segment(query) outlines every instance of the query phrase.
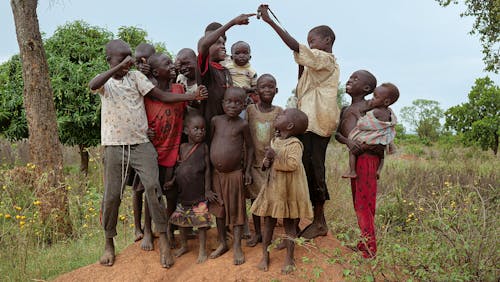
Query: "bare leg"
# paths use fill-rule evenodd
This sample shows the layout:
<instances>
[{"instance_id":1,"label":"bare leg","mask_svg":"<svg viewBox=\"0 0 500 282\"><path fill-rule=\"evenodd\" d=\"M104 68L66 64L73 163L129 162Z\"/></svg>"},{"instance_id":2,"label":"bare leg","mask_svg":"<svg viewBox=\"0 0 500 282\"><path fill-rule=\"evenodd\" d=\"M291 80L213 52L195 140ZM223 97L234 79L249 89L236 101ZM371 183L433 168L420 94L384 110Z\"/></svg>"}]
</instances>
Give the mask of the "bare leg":
<instances>
[{"instance_id":1,"label":"bare leg","mask_svg":"<svg viewBox=\"0 0 500 282\"><path fill-rule=\"evenodd\" d=\"M251 239L248 241L246 243L247 246L252 247L256 246L259 242L262 242L261 223L261 217L256 215L252 214L255 232L255 234L253 234Z\"/></svg>"},{"instance_id":2,"label":"bare leg","mask_svg":"<svg viewBox=\"0 0 500 282\"><path fill-rule=\"evenodd\" d=\"M144 235L141 226L141 221L143 197L143 191L137 191L133 190L133 212L134 216L135 236L135 241L138 241L142 239ZM134 189L135 189L135 182L134 184Z\"/></svg>"},{"instance_id":3,"label":"bare leg","mask_svg":"<svg viewBox=\"0 0 500 282\"><path fill-rule=\"evenodd\" d=\"M181 240L181 247L174 253L175 257L179 257L188 252L187 239L187 232L189 232L189 228L183 227L179 227Z\"/></svg>"},{"instance_id":4,"label":"bare leg","mask_svg":"<svg viewBox=\"0 0 500 282\"><path fill-rule=\"evenodd\" d=\"M326 220L324 214L324 201L322 202L317 202L313 203L314 218L312 223L305 228L299 236L303 237L307 239L312 239L319 236L326 236L328 231L328 226L327 228Z\"/></svg>"},{"instance_id":5,"label":"bare leg","mask_svg":"<svg viewBox=\"0 0 500 282\"><path fill-rule=\"evenodd\" d=\"M211 259L217 258L228 251L228 247L226 238L227 238L225 222L225 218L217 218L216 221L217 225L218 235L219 245L216 250L211 253L209 257Z\"/></svg>"},{"instance_id":6,"label":"bare leg","mask_svg":"<svg viewBox=\"0 0 500 282\"><path fill-rule=\"evenodd\" d=\"M160 258L160 262L163 268L169 268L174 264L174 260L172 256L166 232L161 232L159 238Z\"/></svg>"},{"instance_id":7,"label":"bare leg","mask_svg":"<svg viewBox=\"0 0 500 282\"><path fill-rule=\"evenodd\" d=\"M207 260L206 243L206 232L208 228L200 228L199 230L198 228L199 234L199 245L200 243L199 250L199 255L197 261L198 264L205 262Z\"/></svg>"},{"instance_id":8,"label":"bare leg","mask_svg":"<svg viewBox=\"0 0 500 282\"><path fill-rule=\"evenodd\" d=\"M245 221L243 227L243 232L242 239L249 239L253 236L252 235L250 231L248 217L247 215L245 218ZM246 204L246 199L245 202Z\"/></svg>"},{"instance_id":9,"label":"bare leg","mask_svg":"<svg viewBox=\"0 0 500 282\"><path fill-rule=\"evenodd\" d=\"M113 238L106 238L105 241L105 249L104 253L101 257L100 260L100 264L103 265L107 266L111 266L114 264L115 256L115 250L114 245Z\"/></svg>"},{"instance_id":10,"label":"bare leg","mask_svg":"<svg viewBox=\"0 0 500 282\"><path fill-rule=\"evenodd\" d=\"M295 243L294 240L297 236L296 230L295 220L286 218L287 219L283 219L284 223L285 231L288 237L286 240L287 253L285 259L284 266L283 264L282 272L283 274L287 274L295 270L294 255L294 247Z\"/></svg>"},{"instance_id":11,"label":"bare leg","mask_svg":"<svg viewBox=\"0 0 500 282\"><path fill-rule=\"evenodd\" d=\"M167 204L166 209L167 217L168 219L172 215L176 208L177 202L177 195L178 194L174 193L167 192L167 198L166 196ZM173 248L177 247L176 246L174 235L175 225L169 223L168 240L169 238L170 246ZM173 176L173 171L174 171L172 167L169 167L165 168L165 180L171 180ZM163 185L164 181L160 183Z\"/></svg>"},{"instance_id":12,"label":"bare leg","mask_svg":"<svg viewBox=\"0 0 500 282\"><path fill-rule=\"evenodd\" d=\"M243 225L234 226L233 250L234 264L235 265L240 265L244 263L245 259L241 244L242 235L243 231Z\"/></svg>"},{"instance_id":13,"label":"bare leg","mask_svg":"<svg viewBox=\"0 0 500 282\"><path fill-rule=\"evenodd\" d=\"M276 224L277 219L267 216L264 219L264 225L263 242L262 246L263 256L260 263L259 263L257 267L261 270L264 271L268 271L269 265L269 253L268 248L271 242L273 234L274 228Z\"/></svg>"},{"instance_id":14,"label":"bare leg","mask_svg":"<svg viewBox=\"0 0 500 282\"><path fill-rule=\"evenodd\" d=\"M356 155L354 155L351 151L349 154L349 172L348 172L343 175L342 174L342 178L349 178L353 179L357 178L356 167Z\"/></svg>"},{"instance_id":15,"label":"bare leg","mask_svg":"<svg viewBox=\"0 0 500 282\"><path fill-rule=\"evenodd\" d=\"M152 251L154 248L153 240L152 227L152 223L151 225L152 220L151 215L150 213L147 199L145 199L144 204L145 209L144 212L145 216L144 227L144 235L143 239L141 243L141 249L145 250L146 251Z\"/></svg>"}]
</instances>

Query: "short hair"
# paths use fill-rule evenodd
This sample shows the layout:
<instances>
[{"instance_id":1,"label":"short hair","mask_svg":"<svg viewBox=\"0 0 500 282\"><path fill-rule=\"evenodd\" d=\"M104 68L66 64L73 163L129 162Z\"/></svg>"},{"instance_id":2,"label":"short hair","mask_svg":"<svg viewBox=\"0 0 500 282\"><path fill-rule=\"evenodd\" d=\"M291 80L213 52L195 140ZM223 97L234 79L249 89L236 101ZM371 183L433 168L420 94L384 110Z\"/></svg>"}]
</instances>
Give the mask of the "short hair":
<instances>
[{"instance_id":1,"label":"short hair","mask_svg":"<svg viewBox=\"0 0 500 282\"><path fill-rule=\"evenodd\" d=\"M142 52L151 56L152 54L156 53L155 47L152 45L148 43L140 43L135 49L136 54L138 51Z\"/></svg>"},{"instance_id":2,"label":"short hair","mask_svg":"<svg viewBox=\"0 0 500 282\"><path fill-rule=\"evenodd\" d=\"M184 127L186 127L196 118L200 118L205 124L205 120L203 116L198 112L189 112L191 113L187 114L184 120Z\"/></svg>"},{"instance_id":3,"label":"short hair","mask_svg":"<svg viewBox=\"0 0 500 282\"><path fill-rule=\"evenodd\" d=\"M333 45L334 42L336 38L335 35L334 31L328 26L326 25L322 25L314 27L310 31L310 33L315 33L319 35L324 38L329 37L331 38L331 44Z\"/></svg>"},{"instance_id":4,"label":"short hair","mask_svg":"<svg viewBox=\"0 0 500 282\"><path fill-rule=\"evenodd\" d=\"M196 58L196 54L194 50L190 48L184 48L180 50L179 50L177 54L177 58L178 57L182 54L185 54L187 56L191 56L195 58Z\"/></svg>"},{"instance_id":5,"label":"short hair","mask_svg":"<svg viewBox=\"0 0 500 282\"><path fill-rule=\"evenodd\" d=\"M110 40L105 46L106 58L108 61L111 55L116 55L125 51L131 52L130 46L124 41L120 39L113 39L115 40Z\"/></svg>"},{"instance_id":6,"label":"short hair","mask_svg":"<svg viewBox=\"0 0 500 282\"><path fill-rule=\"evenodd\" d=\"M274 76L268 73L267 73L260 75L257 80L256 82L258 85L260 81L265 78L272 78L270 79L274 80L275 84L277 82Z\"/></svg>"},{"instance_id":7,"label":"short hair","mask_svg":"<svg viewBox=\"0 0 500 282\"><path fill-rule=\"evenodd\" d=\"M245 45L249 48L248 49L250 53L251 51L250 45L247 42L243 41L239 40L241 41L238 41L232 44L231 49L231 53L235 52L234 51L234 48L236 48L236 46L241 45Z\"/></svg>"},{"instance_id":8,"label":"short hair","mask_svg":"<svg viewBox=\"0 0 500 282\"><path fill-rule=\"evenodd\" d=\"M379 86L387 88L389 91L389 97L387 97L391 100L391 104L395 103L399 98L400 95L399 92L398 88L393 84L388 82L384 83L383 83Z\"/></svg>"},{"instance_id":9,"label":"short hair","mask_svg":"<svg viewBox=\"0 0 500 282\"><path fill-rule=\"evenodd\" d=\"M294 108L290 108L285 110L289 113L290 113L290 116L294 125L292 132L293 135L298 135L302 134L307 130L308 126L308 118L306 114L302 111L298 109Z\"/></svg>"},{"instance_id":10,"label":"short hair","mask_svg":"<svg viewBox=\"0 0 500 282\"><path fill-rule=\"evenodd\" d=\"M225 92L224 94L224 98L226 97L227 93L232 93L236 95L243 100L245 100L247 96L245 89L244 89L240 87L228 87Z\"/></svg>"},{"instance_id":11,"label":"short hair","mask_svg":"<svg viewBox=\"0 0 500 282\"><path fill-rule=\"evenodd\" d=\"M160 63L160 58L164 56L170 59L172 59L167 54L163 53L155 53L149 57L148 60L148 64L152 67L150 68L155 69L159 67Z\"/></svg>"},{"instance_id":12,"label":"short hair","mask_svg":"<svg viewBox=\"0 0 500 282\"><path fill-rule=\"evenodd\" d=\"M222 24L218 22L213 22L209 24L208 24L205 29L205 33L214 31L222 27ZM226 40L227 42L227 38L225 34L225 32L222 36L225 42Z\"/></svg>"},{"instance_id":13,"label":"short hair","mask_svg":"<svg viewBox=\"0 0 500 282\"><path fill-rule=\"evenodd\" d=\"M367 84L370 88L368 91L368 93L372 93L376 87L377 85L377 80L375 76L370 72L366 70L359 70L359 72L362 72L365 76L367 79Z\"/></svg>"}]
</instances>

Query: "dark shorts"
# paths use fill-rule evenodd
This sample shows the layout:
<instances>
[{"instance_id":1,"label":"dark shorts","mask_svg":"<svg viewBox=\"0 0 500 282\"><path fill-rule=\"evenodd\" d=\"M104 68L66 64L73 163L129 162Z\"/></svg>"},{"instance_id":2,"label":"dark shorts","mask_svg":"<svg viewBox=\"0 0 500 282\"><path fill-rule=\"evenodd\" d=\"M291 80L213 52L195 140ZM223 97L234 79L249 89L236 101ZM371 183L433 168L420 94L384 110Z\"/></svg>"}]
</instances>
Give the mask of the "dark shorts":
<instances>
[{"instance_id":1,"label":"dark shorts","mask_svg":"<svg viewBox=\"0 0 500 282\"><path fill-rule=\"evenodd\" d=\"M323 137L311 132L307 132L299 137L304 147L303 157L302 161L305 169L308 182L309 192L311 201L314 207L314 203L323 202L330 199L330 198L325 178L325 168L326 150L330 140L330 137Z\"/></svg>"}]
</instances>

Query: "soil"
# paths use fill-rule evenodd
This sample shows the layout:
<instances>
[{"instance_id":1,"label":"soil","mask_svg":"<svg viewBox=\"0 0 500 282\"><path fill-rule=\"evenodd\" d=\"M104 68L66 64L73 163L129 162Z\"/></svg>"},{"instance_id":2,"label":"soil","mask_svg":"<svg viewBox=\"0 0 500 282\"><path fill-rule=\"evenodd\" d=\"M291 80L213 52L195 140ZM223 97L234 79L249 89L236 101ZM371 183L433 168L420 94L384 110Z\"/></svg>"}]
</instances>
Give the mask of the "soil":
<instances>
[{"instance_id":1,"label":"soil","mask_svg":"<svg viewBox=\"0 0 500 282\"><path fill-rule=\"evenodd\" d=\"M190 252L180 257L175 259L175 264L169 269L162 268L159 262L158 239L155 240L155 247L153 251L143 251L140 247L140 241L132 244L117 255L114 266L110 267L102 266L97 262L57 277L54 281L173 281L305 281L343 281L342 273L345 267L340 264L327 261L329 257L328 253L337 252L337 255L345 255L353 252L349 249L344 247L329 232L328 235L314 239L313 244L305 246L296 246L295 250L296 270L290 274L286 275L280 274L286 251L274 249L270 252L270 265L268 273L261 271L256 267L262 256L262 243L254 247L245 247L245 240L242 241L246 262L238 266L233 265L233 254L232 249L217 259L209 259L201 264L196 264L198 249L198 239L189 240L189 245ZM209 232L207 246L210 253L216 246L216 228L212 228ZM277 226L274 233L275 237L284 235L283 227Z\"/></svg>"}]
</instances>

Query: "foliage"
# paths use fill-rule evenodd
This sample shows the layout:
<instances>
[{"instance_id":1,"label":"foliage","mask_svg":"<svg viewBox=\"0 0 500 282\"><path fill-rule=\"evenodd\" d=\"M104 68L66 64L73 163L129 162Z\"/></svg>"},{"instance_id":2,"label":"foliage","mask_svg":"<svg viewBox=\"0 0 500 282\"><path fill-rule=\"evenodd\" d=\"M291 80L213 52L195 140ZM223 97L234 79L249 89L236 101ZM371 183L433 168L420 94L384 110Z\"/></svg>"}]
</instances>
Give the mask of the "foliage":
<instances>
[{"instance_id":1,"label":"foliage","mask_svg":"<svg viewBox=\"0 0 500 282\"><path fill-rule=\"evenodd\" d=\"M132 26L123 26L119 27L117 37L123 40L128 43L130 47L134 50L139 44L144 42L152 44L155 48L156 52L161 53L168 53L169 57L174 58L172 54L168 52L166 46L164 42L153 42L147 39L148 33L144 30L138 27Z\"/></svg>"},{"instance_id":2,"label":"foliage","mask_svg":"<svg viewBox=\"0 0 500 282\"><path fill-rule=\"evenodd\" d=\"M406 106L401 109L401 118L411 126L422 140L436 141L438 139L441 129L440 119L444 116L443 111L439 106L439 102L431 100L417 99L412 102L412 106Z\"/></svg>"},{"instance_id":3,"label":"foliage","mask_svg":"<svg viewBox=\"0 0 500 282\"><path fill-rule=\"evenodd\" d=\"M8 139L13 141L22 139L28 137L28 130L24 107L23 106L23 90L22 67L19 55L15 55L6 62L0 65L0 132Z\"/></svg>"},{"instance_id":4,"label":"foliage","mask_svg":"<svg viewBox=\"0 0 500 282\"><path fill-rule=\"evenodd\" d=\"M477 79L468 96L469 100L468 102L450 108L445 112L446 120L445 126L454 130L462 134L464 141L468 144L479 144L483 150L492 149L495 155L497 153L499 144L500 126L500 87L495 85L489 77Z\"/></svg>"},{"instance_id":5,"label":"foliage","mask_svg":"<svg viewBox=\"0 0 500 282\"><path fill-rule=\"evenodd\" d=\"M485 70L488 71L492 71L496 73L500 70L500 1L496 0L465 0L463 1L466 6L466 11L461 14L461 16L471 16L475 18L471 34L479 34L483 49L482 51L484 55L483 60L486 65ZM458 4L459 0L437 0L441 6L447 6L452 3L454 4Z\"/></svg>"}]
</instances>

